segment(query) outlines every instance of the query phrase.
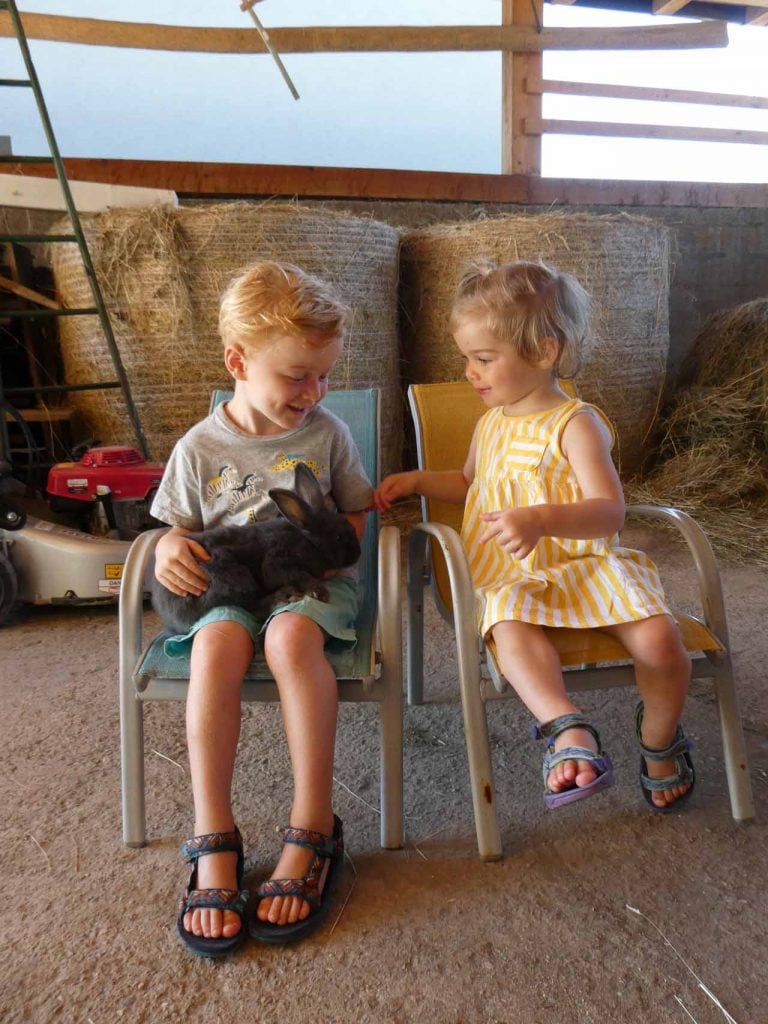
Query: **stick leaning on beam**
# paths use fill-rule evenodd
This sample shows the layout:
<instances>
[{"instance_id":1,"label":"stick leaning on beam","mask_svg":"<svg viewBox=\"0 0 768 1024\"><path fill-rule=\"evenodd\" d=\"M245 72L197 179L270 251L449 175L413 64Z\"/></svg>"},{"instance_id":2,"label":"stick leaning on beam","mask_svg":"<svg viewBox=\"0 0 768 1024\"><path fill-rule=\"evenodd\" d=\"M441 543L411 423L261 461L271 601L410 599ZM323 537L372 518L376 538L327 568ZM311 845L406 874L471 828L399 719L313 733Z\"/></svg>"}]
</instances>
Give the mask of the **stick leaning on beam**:
<instances>
[{"instance_id":1,"label":"stick leaning on beam","mask_svg":"<svg viewBox=\"0 0 768 1024\"><path fill-rule=\"evenodd\" d=\"M269 28L269 36L279 53L496 51L535 52L543 50L671 49L724 47L728 44L727 26L718 20L686 24L611 28L546 28L539 32L534 28L511 26L330 27ZM25 13L21 17L27 38L90 45L176 51L261 54L265 52L261 38L252 30L131 23ZM0 12L0 37L14 36L8 12Z\"/></svg>"}]
</instances>

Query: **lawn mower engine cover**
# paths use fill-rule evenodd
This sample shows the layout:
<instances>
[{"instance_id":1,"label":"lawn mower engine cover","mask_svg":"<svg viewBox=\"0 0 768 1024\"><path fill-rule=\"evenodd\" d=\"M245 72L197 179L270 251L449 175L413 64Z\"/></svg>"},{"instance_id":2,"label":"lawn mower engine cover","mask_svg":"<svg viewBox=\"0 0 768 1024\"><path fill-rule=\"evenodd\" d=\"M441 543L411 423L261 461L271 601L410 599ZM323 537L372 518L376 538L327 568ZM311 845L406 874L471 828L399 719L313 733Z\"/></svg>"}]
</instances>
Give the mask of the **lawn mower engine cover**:
<instances>
[{"instance_id":1,"label":"lawn mower engine cover","mask_svg":"<svg viewBox=\"0 0 768 1024\"><path fill-rule=\"evenodd\" d=\"M110 493L114 501L146 501L160 483L164 468L163 464L146 461L137 449L124 446L99 446L88 449L78 462L58 463L49 470L47 489L49 496L84 502L94 502L101 494Z\"/></svg>"}]
</instances>

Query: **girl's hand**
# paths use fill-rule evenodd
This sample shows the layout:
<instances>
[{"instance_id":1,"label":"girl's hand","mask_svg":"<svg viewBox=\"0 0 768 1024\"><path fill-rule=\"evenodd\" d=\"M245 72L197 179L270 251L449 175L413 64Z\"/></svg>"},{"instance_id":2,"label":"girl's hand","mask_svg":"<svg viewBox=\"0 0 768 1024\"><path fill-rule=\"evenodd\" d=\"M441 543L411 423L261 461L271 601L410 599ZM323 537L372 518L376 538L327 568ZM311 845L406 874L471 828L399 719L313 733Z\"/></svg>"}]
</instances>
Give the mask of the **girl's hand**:
<instances>
[{"instance_id":1,"label":"girl's hand","mask_svg":"<svg viewBox=\"0 0 768 1024\"><path fill-rule=\"evenodd\" d=\"M210 556L200 544L173 530L160 539L156 548L155 575L158 581L174 594L183 597L188 595L199 596L207 589L209 577L198 561L210 561Z\"/></svg>"},{"instance_id":2,"label":"girl's hand","mask_svg":"<svg viewBox=\"0 0 768 1024\"><path fill-rule=\"evenodd\" d=\"M405 495L415 493L417 472L412 471L394 474L386 477L375 491L374 498L374 505L378 511L384 511L388 509L394 500Z\"/></svg>"},{"instance_id":3,"label":"girl's hand","mask_svg":"<svg viewBox=\"0 0 768 1024\"><path fill-rule=\"evenodd\" d=\"M481 544L494 539L509 555L521 560L528 556L542 537L544 532L535 506L481 514L480 519L490 525L479 539Z\"/></svg>"}]
</instances>

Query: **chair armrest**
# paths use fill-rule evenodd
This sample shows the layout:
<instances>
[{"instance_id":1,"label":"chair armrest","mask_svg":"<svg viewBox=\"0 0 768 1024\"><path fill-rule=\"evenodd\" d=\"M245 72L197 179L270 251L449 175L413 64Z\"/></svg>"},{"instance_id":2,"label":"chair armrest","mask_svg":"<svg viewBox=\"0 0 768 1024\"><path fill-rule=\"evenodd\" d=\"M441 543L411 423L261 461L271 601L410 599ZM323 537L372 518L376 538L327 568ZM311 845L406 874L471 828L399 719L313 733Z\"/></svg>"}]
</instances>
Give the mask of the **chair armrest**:
<instances>
[{"instance_id":1,"label":"chair armrest","mask_svg":"<svg viewBox=\"0 0 768 1024\"><path fill-rule=\"evenodd\" d=\"M676 508L646 504L631 504L626 507L627 514L658 520L675 527L686 541L695 565L705 623L727 650L730 650L726 615L720 574L711 544L699 524L688 514Z\"/></svg>"},{"instance_id":2,"label":"chair armrest","mask_svg":"<svg viewBox=\"0 0 768 1024\"><path fill-rule=\"evenodd\" d=\"M402 678L402 614L400 532L395 526L382 526L379 532L378 549L378 625L381 647L382 663L387 664L394 658L400 678Z\"/></svg>"},{"instance_id":3,"label":"chair armrest","mask_svg":"<svg viewBox=\"0 0 768 1024\"><path fill-rule=\"evenodd\" d=\"M130 679L143 647L143 597L145 590L144 585L149 564L160 537L167 532L168 528L160 528L141 533L134 541L129 550L124 567L119 598L119 642L121 671L129 674L125 677Z\"/></svg>"}]
</instances>

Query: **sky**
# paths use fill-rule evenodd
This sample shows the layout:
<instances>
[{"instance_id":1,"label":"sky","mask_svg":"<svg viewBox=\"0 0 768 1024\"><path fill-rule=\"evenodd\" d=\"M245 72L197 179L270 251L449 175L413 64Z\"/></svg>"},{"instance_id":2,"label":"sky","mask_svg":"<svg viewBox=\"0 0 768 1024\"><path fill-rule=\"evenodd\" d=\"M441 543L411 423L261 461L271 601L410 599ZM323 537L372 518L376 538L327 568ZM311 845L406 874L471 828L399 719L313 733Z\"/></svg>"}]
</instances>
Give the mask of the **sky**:
<instances>
[{"instance_id":1,"label":"sky","mask_svg":"<svg viewBox=\"0 0 768 1024\"><path fill-rule=\"evenodd\" d=\"M283 60L302 98L294 100L269 56L193 54L78 46L29 40L60 150L64 156L315 165L495 173L501 170L501 54L286 54ZM544 58L544 78L679 88L768 97L768 27L745 28L729 24L729 47L696 51L548 52ZM550 177L768 183L768 146L549 135L542 142L542 173ZM371 24L499 24L500 0L267 0L255 8L265 26ZM768 111L550 95L544 98L545 118L622 121L768 129ZM130 5L112 0L17 0L21 11L174 24L253 28L237 0L134 0ZM36 155L47 152L33 98L25 90L5 89L0 117L0 135L10 135L14 153ZM685 21L545 4L546 26L635 25ZM24 74L15 40L0 40L0 78Z\"/></svg>"}]
</instances>

